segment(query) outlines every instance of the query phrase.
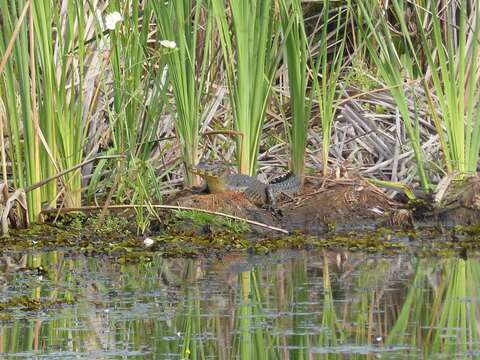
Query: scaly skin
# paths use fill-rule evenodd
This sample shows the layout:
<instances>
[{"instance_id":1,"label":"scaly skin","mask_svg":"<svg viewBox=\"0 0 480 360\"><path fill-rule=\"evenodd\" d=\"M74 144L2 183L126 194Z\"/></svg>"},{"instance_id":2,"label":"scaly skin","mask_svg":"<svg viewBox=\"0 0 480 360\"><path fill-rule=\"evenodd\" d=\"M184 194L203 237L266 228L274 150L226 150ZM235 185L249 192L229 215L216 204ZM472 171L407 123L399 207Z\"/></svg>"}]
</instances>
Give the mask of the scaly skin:
<instances>
[{"instance_id":1,"label":"scaly skin","mask_svg":"<svg viewBox=\"0 0 480 360\"><path fill-rule=\"evenodd\" d=\"M270 184L266 184L253 177L246 175L229 173L229 168L226 164L219 162L201 162L190 170L205 179L210 193L233 192L239 192L243 193L249 201L259 206L268 205L275 206L275 200L279 193L283 193L288 195L292 195L300 190L300 182L297 177L290 173L282 177L275 180Z\"/></svg>"},{"instance_id":2,"label":"scaly skin","mask_svg":"<svg viewBox=\"0 0 480 360\"><path fill-rule=\"evenodd\" d=\"M287 173L287 174L279 178L273 180L267 187L267 194L268 200L267 198L268 203L275 207L276 203L276 197L280 194L284 194L288 196L292 196L300 190L301 183L299 178L292 173Z\"/></svg>"}]
</instances>

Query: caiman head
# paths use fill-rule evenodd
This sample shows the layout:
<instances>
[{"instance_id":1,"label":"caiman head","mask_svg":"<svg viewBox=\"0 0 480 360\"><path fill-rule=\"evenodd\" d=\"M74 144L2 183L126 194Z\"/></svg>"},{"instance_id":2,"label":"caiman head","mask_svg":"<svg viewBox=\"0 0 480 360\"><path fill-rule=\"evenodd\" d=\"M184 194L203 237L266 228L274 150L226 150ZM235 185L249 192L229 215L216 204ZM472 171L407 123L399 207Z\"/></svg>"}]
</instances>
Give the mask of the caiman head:
<instances>
[{"instance_id":1,"label":"caiman head","mask_svg":"<svg viewBox=\"0 0 480 360\"><path fill-rule=\"evenodd\" d=\"M209 160L207 161L202 161L195 165L191 167L191 171L195 174L205 179L207 183L208 188L211 193L215 193L224 192L228 191L225 181L226 181L225 176L232 174L232 168L231 164L216 160Z\"/></svg>"}]
</instances>

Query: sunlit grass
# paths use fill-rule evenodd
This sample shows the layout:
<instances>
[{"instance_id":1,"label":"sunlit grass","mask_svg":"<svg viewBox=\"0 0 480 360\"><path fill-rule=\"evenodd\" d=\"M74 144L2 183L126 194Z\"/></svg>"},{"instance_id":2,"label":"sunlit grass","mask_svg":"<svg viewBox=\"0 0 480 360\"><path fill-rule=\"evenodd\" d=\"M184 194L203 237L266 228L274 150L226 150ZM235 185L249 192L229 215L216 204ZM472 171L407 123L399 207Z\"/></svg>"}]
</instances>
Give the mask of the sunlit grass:
<instances>
[{"instance_id":1,"label":"sunlit grass","mask_svg":"<svg viewBox=\"0 0 480 360\"><path fill-rule=\"evenodd\" d=\"M282 28L285 38L285 51L288 68L288 80L292 121L289 127L290 163L292 172L298 176L303 181L305 170L305 158L307 131L311 113L312 98L307 93L309 76L307 71L308 51L307 35L305 31L305 24L300 0L282 0L280 9Z\"/></svg>"},{"instance_id":2,"label":"sunlit grass","mask_svg":"<svg viewBox=\"0 0 480 360\"><path fill-rule=\"evenodd\" d=\"M72 167L83 160L84 133L85 125L83 116L84 76L86 49L84 42L86 36L85 31L87 24L91 24L94 14L84 7L84 2L79 0L65 0L56 5L50 2L30 2L34 5L28 9L27 2L23 1L13 2L5 0L0 3L3 17L0 44L0 58L10 56L2 76L1 96L8 119L7 136L12 140L9 147L9 156L12 162L13 183L16 188L32 185L61 171ZM30 217L35 220L41 209L41 203L45 201L54 206L57 201L57 183L51 181L39 189L29 192L27 196ZM79 206L81 202L80 184L81 176L79 170L63 176L62 181L62 195L67 206ZM19 26L18 36L14 40L12 54L6 53L7 45L13 38L13 30L18 21ZM20 12L26 8L29 14L19 23ZM53 28L57 29L56 36L53 36ZM16 101L17 97L20 103L18 107Z\"/></svg>"},{"instance_id":3,"label":"sunlit grass","mask_svg":"<svg viewBox=\"0 0 480 360\"><path fill-rule=\"evenodd\" d=\"M235 129L243 135L238 139L237 154L240 173L251 175L256 174L257 160L263 126L271 92L271 88L278 61L278 46L279 41L278 22L273 0L255 0L251 1L235 0L228 1L228 12L224 0L212 0L213 11L220 36L227 82L230 93L230 100ZM227 12L231 14L232 28L227 17Z\"/></svg>"},{"instance_id":4,"label":"sunlit grass","mask_svg":"<svg viewBox=\"0 0 480 360\"><path fill-rule=\"evenodd\" d=\"M160 46L160 52L166 56L175 101L176 131L182 145L182 154L185 167L185 182L186 186L198 185L198 178L190 172L191 166L197 164L199 155L199 139L200 121L206 97L206 78L209 66L212 37L212 15L204 1L180 0L167 2L161 1L153 1L153 6L159 30L157 36Z\"/></svg>"},{"instance_id":5,"label":"sunlit grass","mask_svg":"<svg viewBox=\"0 0 480 360\"><path fill-rule=\"evenodd\" d=\"M364 19L365 24L359 26L361 27L370 56L375 65L382 79L388 87L401 115L411 145L414 152L418 175L422 186L425 190L429 190L430 186L430 181L425 170L425 160L421 145L419 133L419 121L417 113L413 119L409 112L406 89L404 87L406 80L411 80L413 59L406 54L400 54L394 43L389 25L383 9L379 5L375 6L368 6L364 3L360 2L355 10L359 12L358 16Z\"/></svg>"},{"instance_id":6,"label":"sunlit grass","mask_svg":"<svg viewBox=\"0 0 480 360\"><path fill-rule=\"evenodd\" d=\"M10 56L2 75L1 97L5 108L7 122L7 134L9 138L14 140L9 148L10 152L9 156L13 161L14 166L13 171L15 188L33 184L41 180L40 153L40 145L37 132L34 127L34 113L38 115L37 109L32 106L32 94L36 96L36 90L30 82L30 60L35 60L34 53L30 59L29 52L35 46L30 47L30 43L28 35L29 19L33 19L33 11L29 9L26 1L20 1L13 3L5 0L0 3L2 15L2 36L0 40L0 58ZM40 211L42 199L41 189L26 194L29 207L29 216L34 219ZM14 40L11 54L7 53L7 45ZM18 36L12 40L17 22L19 26ZM22 11L25 16L20 18ZM24 147L21 141L22 137L24 141ZM19 106L16 101L18 96ZM25 172L23 165L25 160ZM40 121L37 116L36 121Z\"/></svg>"},{"instance_id":7,"label":"sunlit grass","mask_svg":"<svg viewBox=\"0 0 480 360\"><path fill-rule=\"evenodd\" d=\"M437 102L429 102L431 115L435 118L440 118L441 124L445 129L447 142L444 146L445 166L449 172L457 171L463 174L476 172L480 148L480 114L479 107L480 93L478 85L478 79L480 75L478 56L480 28L480 8L479 3L462 0L450 6L442 7L434 2L425 2L424 6L414 6L413 9L420 38L419 42L422 47L428 69L426 76L425 89L428 93L432 92L436 96ZM395 9L400 20L405 10L399 1L394 1ZM408 37L407 25L401 21L403 36ZM422 24L430 24L430 28L425 28Z\"/></svg>"},{"instance_id":8,"label":"sunlit grass","mask_svg":"<svg viewBox=\"0 0 480 360\"><path fill-rule=\"evenodd\" d=\"M313 68L312 81L318 103L322 130L322 147L321 156L324 176L328 175L328 163L331 140L333 122L337 114L341 93L338 88L338 84L341 78L342 70L346 63L347 56L344 52L345 48L347 31L346 26L348 24L350 7L350 1L347 1L345 7L339 7L332 14L329 0L324 0L321 15L322 23L319 33L319 41L317 49L318 54L316 59L312 59ZM329 31L329 24L333 24L333 32Z\"/></svg>"},{"instance_id":9,"label":"sunlit grass","mask_svg":"<svg viewBox=\"0 0 480 360\"><path fill-rule=\"evenodd\" d=\"M406 103L406 94L404 88L406 81L411 82L410 89L414 92L416 87L423 87L426 93L426 101L438 134L443 152L443 162L445 170L449 173L455 171L461 174L476 172L480 146L480 122L478 109L479 95L477 80L480 72L478 61L478 39L480 32L479 18L480 12L478 4L464 0L449 6L441 7L437 2L421 2L417 5L405 3L397 0L392 2L392 10L400 32L394 35L383 10L378 8L373 13L370 8L360 5L372 40L367 42L372 57L383 79L389 87L401 114L416 157L419 176L424 188L429 187L429 180L424 168L424 162L418 130L419 124L417 117L411 120ZM413 38L411 30L414 26L419 32ZM412 14L410 24L406 20L406 13Z\"/></svg>"},{"instance_id":10,"label":"sunlit grass","mask_svg":"<svg viewBox=\"0 0 480 360\"><path fill-rule=\"evenodd\" d=\"M102 78L104 92L112 95L112 108L107 109L108 122L113 146L108 148L107 153L126 155L125 157L113 162L102 161L96 168L89 186L91 195L102 180L109 189L105 202L145 204L157 203L160 199L157 177L154 166L150 162L151 152L156 147L157 131L161 119L160 115L166 102L166 80L164 71L166 64L163 54L154 53L147 44L151 38L149 23L154 17L151 3L143 5L142 9L137 1L129 11L122 1L111 1L108 10L105 14L104 19L116 14L121 19L104 35L102 22L97 31L101 36L100 41L109 60L107 67L112 73L105 72L106 76ZM154 209L137 209L137 221L142 232L148 225L149 219L155 216ZM112 170L112 176L106 178L102 176L106 168ZM105 20L99 19L107 25Z\"/></svg>"},{"instance_id":11,"label":"sunlit grass","mask_svg":"<svg viewBox=\"0 0 480 360\"><path fill-rule=\"evenodd\" d=\"M345 64L365 64L391 93L413 149L419 181L424 189L429 190L443 172L476 173L480 148L479 74L478 47L480 8L475 1L461 0L443 8L434 2L407 3L397 0L385 4L374 1L344 2L321 1L308 6L297 0L199 0L160 1L116 0L100 5L87 0L25 1L0 0L1 18L0 63L6 66L0 72L0 115L5 124L3 171L14 189L25 188L75 166L99 153L123 156L113 161L104 159L87 172L80 168L27 193L30 218L36 219L43 205L73 207L99 200L103 203L153 204L162 201L160 187L178 187L182 176L187 187L199 182L188 170L198 161L203 144L199 141L200 129L216 129L233 124L237 138L237 159L240 173L256 175L260 145L265 143L265 158L274 164L289 162L291 170L302 178L305 172L305 155L309 131L323 143L313 153L320 152L324 176L328 173L333 124L341 106L340 97L348 85L348 76L343 71ZM272 109L271 118L279 118L270 96L273 87L287 79L279 70L280 61L288 74L288 87L282 97L289 100L292 117L284 153L268 153L270 141L261 135L265 128L274 129L275 121L266 123L268 110ZM421 119L417 108L412 109L411 97L420 87L424 95L421 112L428 111L439 138L441 153L425 156L420 131L431 119ZM209 95L226 84L231 101L220 101L207 122L202 125ZM312 103L318 103L322 135L314 134L316 127L310 128ZM138 210L137 222L144 231L155 211ZM175 125L163 139L159 129L170 117ZM443 162L442 168L432 170L426 159ZM171 178L163 175L173 171L177 182L167 185ZM174 160L162 165L166 151ZM285 139L275 139L275 144L285 144ZM312 17L304 19L307 6Z\"/></svg>"}]
</instances>

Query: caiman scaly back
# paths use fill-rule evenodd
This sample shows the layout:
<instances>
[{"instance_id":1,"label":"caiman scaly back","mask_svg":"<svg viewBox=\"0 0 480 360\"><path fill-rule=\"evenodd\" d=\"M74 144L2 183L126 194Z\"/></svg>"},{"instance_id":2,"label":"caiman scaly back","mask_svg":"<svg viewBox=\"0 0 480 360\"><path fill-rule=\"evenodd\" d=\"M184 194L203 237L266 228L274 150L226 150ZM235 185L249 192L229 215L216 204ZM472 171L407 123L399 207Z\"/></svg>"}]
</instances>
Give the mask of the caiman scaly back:
<instances>
[{"instance_id":1,"label":"caiman scaly back","mask_svg":"<svg viewBox=\"0 0 480 360\"><path fill-rule=\"evenodd\" d=\"M256 205L260 206L267 205L274 205L277 195L283 193L288 195L292 195L300 190L300 182L296 176L290 173L284 176L274 180L271 184L266 184L251 176L240 174L230 174L230 166L222 162L210 161L207 162L202 162L191 168L192 172L200 176L205 179L209 192L213 193L230 192L240 192L244 194L247 199Z\"/></svg>"}]
</instances>

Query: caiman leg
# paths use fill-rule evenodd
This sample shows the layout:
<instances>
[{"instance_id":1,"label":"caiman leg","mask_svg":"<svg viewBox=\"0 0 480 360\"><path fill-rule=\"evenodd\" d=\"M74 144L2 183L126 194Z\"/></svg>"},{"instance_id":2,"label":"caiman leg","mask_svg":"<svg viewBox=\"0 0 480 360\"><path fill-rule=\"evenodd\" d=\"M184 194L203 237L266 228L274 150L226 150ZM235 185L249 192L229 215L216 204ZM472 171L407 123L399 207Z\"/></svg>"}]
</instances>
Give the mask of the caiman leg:
<instances>
[{"instance_id":1,"label":"caiman leg","mask_svg":"<svg viewBox=\"0 0 480 360\"><path fill-rule=\"evenodd\" d=\"M204 181L198 186L193 186L191 189L192 192L196 194L207 193L208 191L208 185L206 181Z\"/></svg>"},{"instance_id":2,"label":"caiman leg","mask_svg":"<svg viewBox=\"0 0 480 360\"><path fill-rule=\"evenodd\" d=\"M269 208L274 209L276 208L276 202L275 195L271 187L267 185L266 190L266 204Z\"/></svg>"},{"instance_id":3,"label":"caiman leg","mask_svg":"<svg viewBox=\"0 0 480 360\"><path fill-rule=\"evenodd\" d=\"M265 190L266 194L266 202L264 206L262 207L264 208L272 213L273 216L278 217L282 217L283 215L281 209L277 208L276 200L275 197L275 193L271 187L267 186Z\"/></svg>"}]
</instances>

